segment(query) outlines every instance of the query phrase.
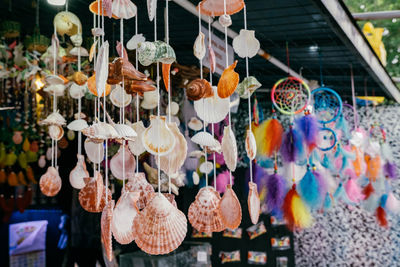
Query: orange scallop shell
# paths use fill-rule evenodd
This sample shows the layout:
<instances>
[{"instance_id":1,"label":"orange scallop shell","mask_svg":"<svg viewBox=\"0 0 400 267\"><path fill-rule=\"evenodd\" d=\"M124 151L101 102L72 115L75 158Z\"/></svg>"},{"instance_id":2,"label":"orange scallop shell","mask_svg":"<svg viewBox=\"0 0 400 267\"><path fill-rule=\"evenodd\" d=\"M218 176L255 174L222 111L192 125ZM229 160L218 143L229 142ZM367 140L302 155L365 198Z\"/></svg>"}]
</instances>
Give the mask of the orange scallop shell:
<instances>
[{"instance_id":1,"label":"orange scallop shell","mask_svg":"<svg viewBox=\"0 0 400 267\"><path fill-rule=\"evenodd\" d=\"M249 188L248 201L248 205L249 213L251 221L253 224L257 224L258 222L259 217L260 213L260 200L257 188L257 184L253 183L254 182L249 182Z\"/></svg>"},{"instance_id":2,"label":"orange scallop shell","mask_svg":"<svg viewBox=\"0 0 400 267\"><path fill-rule=\"evenodd\" d=\"M106 204L105 198L106 194L106 189L104 186L102 177L100 173L96 171L94 178L88 177L84 178L86 185L80 190L79 195L79 201L83 209L89 212L101 212L104 208ZM108 188L108 201L112 200L111 199L111 192Z\"/></svg>"},{"instance_id":3,"label":"orange scallop shell","mask_svg":"<svg viewBox=\"0 0 400 267\"><path fill-rule=\"evenodd\" d=\"M212 187L208 186L199 190L199 191L194 202L190 205L188 213L188 218L190 222L193 227L200 232L220 232L226 228L221 219L218 209L219 203L221 199L219 193Z\"/></svg>"},{"instance_id":4,"label":"orange scallop shell","mask_svg":"<svg viewBox=\"0 0 400 267\"><path fill-rule=\"evenodd\" d=\"M228 184L226 188L225 192L219 204L218 211L220 215L222 221L225 226L230 229L235 229L240 225L242 217L242 213L240 203L237 197L232 188L232 185Z\"/></svg>"},{"instance_id":5,"label":"orange scallop shell","mask_svg":"<svg viewBox=\"0 0 400 267\"><path fill-rule=\"evenodd\" d=\"M224 9L224 1L220 0L204 0L199 3L198 8L200 7L200 10L201 14L214 17L219 16L225 14ZM240 11L244 8L245 2L244 4L244 0L226 0L226 14L231 15L236 13Z\"/></svg>"},{"instance_id":6,"label":"orange scallop shell","mask_svg":"<svg viewBox=\"0 0 400 267\"><path fill-rule=\"evenodd\" d=\"M105 249L107 260L111 262L113 258L112 241L112 236L111 225L113 214L114 204L114 200L110 200L106 205L102 212L101 219L101 240L103 243Z\"/></svg>"},{"instance_id":7,"label":"orange scallop shell","mask_svg":"<svg viewBox=\"0 0 400 267\"><path fill-rule=\"evenodd\" d=\"M93 2L89 5L89 10L93 13L97 15L99 15L98 6L99 4L102 8L102 1L100 0L98 0ZM119 19L119 17L118 17L113 14L112 17L115 19ZM104 12L100 11L100 15L102 15L102 13ZM98 2L99 2L101 3L98 4ZM105 14L104 14L105 16L107 15Z\"/></svg>"},{"instance_id":8,"label":"orange scallop shell","mask_svg":"<svg viewBox=\"0 0 400 267\"><path fill-rule=\"evenodd\" d=\"M96 77L94 73L92 76L87 79L87 85L89 90L93 95L98 96L97 94L96 83ZM105 93L107 97L111 91L111 85L107 84L106 83L106 88ZM102 96L103 98L104 94L104 92Z\"/></svg>"},{"instance_id":9,"label":"orange scallop shell","mask_svg":"<svg viewBox=\"0 0 400 267\"><path fill-rule=\"evenodd\" d=\"M45 174L41 176L39 183L41 192L45 195L49 197L52 197L56 195L60 190L62 185L62 181L57 170L53 167L49 167Z\"/></svg>"},{"instance_id":10,"label":"orange scallop shell","mask_svg":"<svg viewBox=\"0 0 400 267\"><path fill-rule=\"evenodd\" d=\"M226 98L233 94L237 87L239 82L239 74L234 70L237 64L236 60L232 65L228 66L223 72L218 83L217 89L218 95L221 98Z\"/></svg>"}]
</instances>

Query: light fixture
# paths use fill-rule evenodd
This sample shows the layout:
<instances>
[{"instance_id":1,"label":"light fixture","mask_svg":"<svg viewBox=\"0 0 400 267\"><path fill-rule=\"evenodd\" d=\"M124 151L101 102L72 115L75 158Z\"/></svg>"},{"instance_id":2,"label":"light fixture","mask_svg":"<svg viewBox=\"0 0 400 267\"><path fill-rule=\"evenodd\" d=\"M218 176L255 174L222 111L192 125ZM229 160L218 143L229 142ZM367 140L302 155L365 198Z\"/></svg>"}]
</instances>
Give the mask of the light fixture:
<instances>
[{"instance_id":1,"label":"light fixture","mask_svg":"<svg viewBox=\"0 0 400 267\"><path fill-rule=\"evenodd\" d=\"M66 4L66 0L47 0L48 3L52 5L54 5L61 6Z\"/></svg>"},{"instance_id":2,"label":"light fixture","mask_svg":"<svg viewBox=\"0 0 400 267\"><path fill-rule=\"evenodd\" d=\"M37 73L35 77L34 86L35 84L36 90L38 90L42 89L45 85L42 80L41 75Z\"/></svg>"},{"instance_id":3,"label":"light fixture","mask_svg":"<svg viewBox=\"0 0 400 267\"><path fill-rule=\"evenodd\" d=\"M319 48L318 45L312 45L309 47L309 51L314 52L318 51Z\"/></svg>"}]
</instances>

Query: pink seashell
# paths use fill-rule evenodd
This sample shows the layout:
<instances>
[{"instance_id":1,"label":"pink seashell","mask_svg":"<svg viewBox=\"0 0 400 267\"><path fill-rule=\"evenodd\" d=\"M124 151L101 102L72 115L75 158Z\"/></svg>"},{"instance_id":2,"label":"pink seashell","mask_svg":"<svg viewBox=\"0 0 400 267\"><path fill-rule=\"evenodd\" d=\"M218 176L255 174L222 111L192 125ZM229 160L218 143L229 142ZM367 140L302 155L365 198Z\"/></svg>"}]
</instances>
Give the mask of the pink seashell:
<instances>
[{"instance_id":1,"label":"pink seashell","mask_svg":"<svg viewBox=\"0 0 400 267\"><path fill-rule=\"evenodd\" d=\"M160 156L160 169L166 173L166 174L171 175L177 173L180 169L184 163L187 155L187 143L185 138L180 131L176 123L168 123L168 127L174 135L175 139L175 147L170 153L165 156Z\"/></svg>"},{"instance_id":2,"label":"pink seashell","mask_svg":"<svg viewBox=\"0 0 400 267\"><path fill-rule=\"evenodd\" d=\"M256 156L257 149L256 142L254 135L251 130L247 130L247 132L245 142L245 147L247 155L248 156L250 160L254 160Z\"/></svg>"},{"instance_id":3,"label":"pink seashell","mask_svg":"<svg viewBox=\"0 0 400 267\"><path fill-rule=\"evenodd\" d=\"M218 209L219 203L221 199L218 192L215 191L213 187L208 186L202 188L198 193L194 202L190 205L188 213L188 217L190 222L193 227L200 232L220 232L226 228L222 222L221 218L219 214Z\"/></svg>"},{"instance_id":4,"label":"pink seashell","mask_svg":"<svg viewBox=\"0 0 400 267\"><path fill-rule=\"evenodd\" d=\"M112 0L102 0L102 7L104 11L104 15L105 15L110 18L112 18Z\"/></svg>"},{"instance_id":5,"label":"pink seashell","mask_svg":"<svg viewBox=\"0 0 400 267\"><path fill-rule=\"evenodd\" d=\"M122 194L117 203L113 212L113 215L111 228L115 239L121 244L127 244L131 243L134 239L134 235L132 230L133 224L135 218L139 212L139 210L136 205L136 203L140 196L140 192L132 192L126 191L122 193Z\"/></svg>"},{"instance_id":6,"label":"pink seashell","mask_svg":"<svg viewBox=\"0 0 400 267\"><path fill-rule=\"evenodd\" d=\"M74 169L70 172L69 179L71 186L75 188L76 189L82 189L85 185L84 179L85 177L89 177L89 174L86 168L85 160L83 155L77 155L78 160L77 164Z\"/></svg>"},{"instance_id":7,"label":"pink seashell","mask_svg":"<svg viewBox=\"0 0 400 267\"><path fill-rule=\"evenodd\" d=\"M103 142L99 143L94 142L88 138L87 138L84 143L84 145L85 151L87 156L90 161L96 164L98 164L102 162L104 157L104 151Z\"/></svg>"},{"instance_id":8,"label":"pink seashell","mask_svg":"<svg viewBox=\"0 0 400 267\"><path fill-rule=\"evenodd\" d=\"M209 51L209 59L210 69L211 73L214 73L216 68L216 58L215 53L212 47L212 46L209 45L208 47Z\"/></svg>"},{"instance_id":9,"label":"pink seashell","mask_svg":"<svg viewBox=\"0 0 400 267\"><path fill-rule=\"evenodd\" d=\"M150 201L154 195L154 189L147 181L144 173L136 173L133 178L129 178L128 182L125 186L125 190L132 192L140 192L140 196L136 204L139 210L141 210L145 208L145 207Z\"/></svg>"},{"instance_id":10,"label":"pink seashell","mask_svg":"<svg viewBox=\"0 0 400 267\"><path fill-rule=\"evenodd\" d=\"M104 245L107 260L111 262L113 258L112 241L112 236L111 225L113 214L114 204L115 204L114 200L110 200L106 205L102 212L101 219L101 240Z\"/></svg>"},{"instance_id":11,"label":"pink seashell","mask_svg":"<svg viewBox=\"0 0 400 267\"><path fill-rule=\"evenodd\" d=\"M145 252L153 255L166 254L178 248L186 236L187 230L187 220L183 212L174 207L165 197L163 194L156 194L152 200L136 218L135 218L133 230L136 237L135 241L139 248L140 248Z\"/></svg>"},{"instance_id":12,"label":"pink seashell","mask_svg":"<svg viewBox=\"0 0 400 267\"><path fill-rule=\"evenodd\" d=\"M110 163L110 169L114 177L120 180L128 179L132 177L134 177L135 174L136 162L134 157L130 151L127 145L123 146L121 145L117 153L111 158ZM125 161L125 175L124 177L123 165L124 159Z\"/></svg>"},{"instance_id":13,"label":"pink seashell","mask_svg":"<svg viewBox=\"0 0 400 267\"><path fill-rule=\"evenodd\" d=\"M86 184L79 192L79 201L83 209L89 212L101 212L104 208L106 204L106 189L103 183L103 178L99 172L95 172L94 176L93 178L89 177L85 177L84 180ZM111 201L111 191L107 188L108 201Z\"/></svg>"},{"instance_id":14,"label":"pink seashell","mask_svg":"<svg viewBox=\"0 0 400 267\"><path fill-rule=\"evenodd\" d=\"M257 184L253 183L254 182L249 182L249 188L248 203L248 207L251 220L251 221L253 224L257 224L258 222L261 208L260 205L260 200L257 188Z\"/></svg>"},{"instance_id":15,"label":"pink seashell","mask_svg":"<svg viewBox=\"0 0 400 267\"><path fill-rule=\"evenodd\" d=\"M55 168L51 166L47 169L46 173L41 176L39 183L41 192L45 195L49 197L53 197L53 196L57 195L60 190L62 185L62 181L56 168Z\"/></svg>"},{"instance_id":16,"label":"pink seashell","mask_svg":"<svg viewBox=\"0 0 400 267\"><path fill-rule=\"evenodd\" d=\"M219 204L218 211L220 215L220 217L223 223L227 228L231 229L235 229L240 225L242 217L242 212L239 200L233 190L231 185L227 185L226 191L225 192Z\"/></svg>"},{"instance_id":17,"label":"pink seashell","mask_svg":"<svg viewBox=\"0 0 400 267\"><path fill-rule=\"evenodd\" d=\"M221 143L222 151L226 165L231 171L235 171L237 163L237 156L238 158L237 150L237 146L235 136L230 126L226 126L225 128L224 126L224 135Z\"/></svg>"}]
</instances>

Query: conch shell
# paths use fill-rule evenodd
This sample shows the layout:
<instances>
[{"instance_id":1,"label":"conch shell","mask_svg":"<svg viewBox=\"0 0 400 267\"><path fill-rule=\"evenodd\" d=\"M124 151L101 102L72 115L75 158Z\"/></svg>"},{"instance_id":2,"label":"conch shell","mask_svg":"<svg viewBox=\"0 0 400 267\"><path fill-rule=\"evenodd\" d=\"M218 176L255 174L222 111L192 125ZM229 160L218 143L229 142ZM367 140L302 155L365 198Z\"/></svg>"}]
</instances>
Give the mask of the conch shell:
<instances>
[{"instance_id":1,"label":"conch shell","mask_svg":"<svg viewBox=\"0 0 400 267\"><path fill-rule=\"evenodd\" d=\"M239 82L239 74L235 72L235 68L237 64L236 60L234 63L224 70L221 76L217 86L218 96L222 98L226 98L233 94Z\"/></svg>"},{"instance_id":2,"label":"conch shell","mask_svg":"<svg viewBox=\"0 0 400 267\"><path fill-rule=\"evenodd\" d=\"M211 85L207 80L203 79L195 79L188 84L186 91L187 96L189 100L191 100L195 101L200 99L204 97L210 97L214 95L213 90Z\"/></svg>"},{"instance_id":3,"label":"conch shell","mask_svg":"<svg viewBox=\"0 0 400 267\"><path fill-rule=\"evenodd\" d=\"M55 168L51 166L47 169L46 173L41 176L39 183L41 192L45 195L49 197L53 197L53 196L57 195L60 190L62 185L62 181L56 168Z\"/></svg>"},{"instance_id":4,"label":"conch shell","mask_svg":"<svg viewBox=\"0 0 400 267\"><path fill-rule=\"evenodd\" d=\"M150 115L150 125L144 132L142 137L142 141L144 146L148 152L154 155L158 155L163 156L168 154L174 149L176 141L174 135L165 122L166 118L165 116L159 116Z\"/></svg>"},{"instance_id":5,"label":"conch shell","mask_svg":"<svg viewBox=\"0 0 400 267\"><path fill-rule=\"evenodd\" d=\"M230 229L235 229L240 225L242 217L242 212L241 208L240 203L230 184L228 184L224 194L219 204L218 211L220 215L222 221L225 226Z\"/></svg>"},{"instance_id":6,"label":"conch shell","mask_svg":"<svg viewBox=\"0 0 400 267\"><path fill-rule=\"evenodd\" d=\"M190 205L188 213L188 218L191 224L194 228L200 232L219 232L225 229L224 225L219 214L218 209L219 203L221 199L218 192L217 193L213 187L208 186L200 189L198 193L194 202Z\"/></svg>"},{"instance_id":7,"label":"conch shell","mask_svg":"<svg viewBox=\"0 0 400 267\"><path fill-rule=\"evenodd\" d=\"M176 249L181 244L185 237L187 232L187 220L183 212L174 207L166 198L163 194L157 194L138 216L135 218L133 230L136 237L135 241L140 249L149 254L155 255L166 254Z\"/></svg>"},{"instance_id":8,"label":"conch shell","mask_svg":"<svg viewBox=\"0 0 400 267\"><path fill-rule=\"evenodd\" d=\"M249 188L248 203L248 207L251 220L251 221L253 224L257 224L258 222L259 217L260 213L260 200L257 188L257 184L253 183L254 182L249 182Z\"/></svg>"}]
</instances>

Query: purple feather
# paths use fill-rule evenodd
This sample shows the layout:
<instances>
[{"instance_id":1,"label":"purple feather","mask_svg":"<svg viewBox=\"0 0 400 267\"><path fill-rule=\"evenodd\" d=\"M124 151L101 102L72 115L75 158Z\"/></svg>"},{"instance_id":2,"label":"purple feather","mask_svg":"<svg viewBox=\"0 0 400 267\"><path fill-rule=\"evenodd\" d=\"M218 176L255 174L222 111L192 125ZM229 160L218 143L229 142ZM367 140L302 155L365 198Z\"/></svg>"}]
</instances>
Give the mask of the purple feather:
<instances>
[{"instance_id":1,"label":"purple feather","mask_svg":"<svg viewBox=\"0 0 400 267\"><path fill-rule=\"evenodd\" d=\"M291 127L287 132L284 137L283 142L281 148L281 153L283 161L288 162L295 162L299 160L303 157L304 153L304 151L301 134L295 129Z\"/></svg>"},{"instance_id":2,"label":"purple feather","mask_svg":"<svg viewBox=\"0 0 400 267\"><path fill-rule=\"evenodd\" d=\"M321 198L322 198L326 195L327 191L327 184L324 178L319 172L315 171L313 171L313 173L318 183L318 190L320 193Z\"/></svg>"},{"instance_id":3,"label":"purple feather","mask_svg":"<svg viewBox=\"0 0 400 267\"><path fill-rule=\"evenodd\" d=\"M397 172L397 168L395 164L390 162L386 162L383 168L384 173L385 177L389 177L389 178L393 179L397 178L398 173Z\"/></svg>"},{"instance_id":4,"label":"purple feather","mask_svg":"<svg viewBox=\"0 0 400 267\"><path fill-rule=\"evenodd\" d=\"M315 145L317 141L317 137L318 131L319 128L317 119L312 115L306 115L298 119L296 119L296 126L298 130L302 133L305 143L309 146Z\"/></svg>"},{"instance_id":5,"label":"purple feather","mask_svg":"<svg viewBox=\"0 0 400 267\"><path fill-rule=\"evenodd\" d=\"M286 184L284 178L278 174L273 174L268 176L267 181L267 188L268 192L267 194L266 201L267 207L269 212L274 215L278 215L281 213L281 209L285 195L286 192L285 187L286 189Z\"/></svg>"}]
</instances>

